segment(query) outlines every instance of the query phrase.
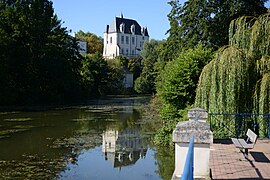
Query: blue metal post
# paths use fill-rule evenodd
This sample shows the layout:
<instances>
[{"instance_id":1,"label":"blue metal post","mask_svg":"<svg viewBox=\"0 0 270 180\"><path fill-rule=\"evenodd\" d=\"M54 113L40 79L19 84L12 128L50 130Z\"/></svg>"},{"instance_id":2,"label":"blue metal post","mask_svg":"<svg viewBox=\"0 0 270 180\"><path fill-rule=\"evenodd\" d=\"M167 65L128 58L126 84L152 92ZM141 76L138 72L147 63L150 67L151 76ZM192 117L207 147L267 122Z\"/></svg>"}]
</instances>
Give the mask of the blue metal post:
<instances>
[{"instance_id":1,"label":"blue metal post","mask_svg":"<svg viewBox=\"0 0 270 180\"><path fill-rule=\"evenodd\" d=\"M268 114L268 137L270 140L270 114Z\"/></svg>"},{"instance_id":2,"label":"blue metal post","mask_svg":"<svg viewBox=\"0 0 270 180\"><path fill-rule=\"evenodd\" d=\"M212 114L209 114L210 118L210 129L212 132Z\"/></svg>"},{"instance_id":3,"label":"blue metal post","mask_svg":"<svg viewBox=\"0 0 270 180\"><path fill-rule=\"evenodd\" d=\"M194 180L193 174L194 172L194 135L192 134L190 139L188 152L186 158L186 160L183 173L181 177L181 180Z\"/></svg>"}]
</instances>

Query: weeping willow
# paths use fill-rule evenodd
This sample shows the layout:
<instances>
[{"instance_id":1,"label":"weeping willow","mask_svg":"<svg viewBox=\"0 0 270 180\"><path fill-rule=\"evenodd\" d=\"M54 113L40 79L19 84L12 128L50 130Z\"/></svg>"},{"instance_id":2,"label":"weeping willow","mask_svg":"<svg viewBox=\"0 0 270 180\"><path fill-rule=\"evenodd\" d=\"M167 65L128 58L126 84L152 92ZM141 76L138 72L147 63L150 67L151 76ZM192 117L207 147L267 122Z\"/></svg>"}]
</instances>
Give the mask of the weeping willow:
<instances>
[{"instance_id":1,"label":"weeping willow","mask_svg":"<svg viewBox=\"0 0 270 180\"><path fill-rule=\"evenodd\" d=\"M207 109L211 113L269 113L270 107L269 99L270 101L270 16L268 13L257 18L253 17L242 17L232 21L230 25L229 36L229 45L219 49L214 58L209 64L205 66L200 76L196 94L195 106ZM219 120L213 123L227 123ZM266 129L267 124L263 124L263 128ZM263 134L268 133L264 129Z\"/></svg>"}]
</instances>

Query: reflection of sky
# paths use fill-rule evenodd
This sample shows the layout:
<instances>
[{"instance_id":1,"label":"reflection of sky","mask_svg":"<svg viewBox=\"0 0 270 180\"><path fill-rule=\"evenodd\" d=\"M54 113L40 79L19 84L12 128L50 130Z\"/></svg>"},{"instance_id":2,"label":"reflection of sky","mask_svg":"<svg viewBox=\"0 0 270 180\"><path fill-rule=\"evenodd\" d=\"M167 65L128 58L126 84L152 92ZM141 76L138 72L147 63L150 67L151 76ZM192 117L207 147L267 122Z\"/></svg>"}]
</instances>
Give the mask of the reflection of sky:
<instances>
[{"instance_id":1,"label":"reflection of sky","mask_svg":"<svg viewBox=\"0 0 270 180\"><path fill-rule=\"evenodd\" d=\"M110 161L105 161L104 155L102 152L102 147L100 146L93 149L83 152L78 158L77 165L69 164L68 168L70 169L65 172L61 173L62 177L61 179L75 179L82 180L86 179L95 180L122 180L120 179L127 180L125 179L132 180L155 180L162 179L154 172L158 169L155 163L154 152L152 149L148 149L145 159L141 159L137 161L134 165L130 166L123 167L119 168L113 168Z\"/></svg>"}]
</instances>

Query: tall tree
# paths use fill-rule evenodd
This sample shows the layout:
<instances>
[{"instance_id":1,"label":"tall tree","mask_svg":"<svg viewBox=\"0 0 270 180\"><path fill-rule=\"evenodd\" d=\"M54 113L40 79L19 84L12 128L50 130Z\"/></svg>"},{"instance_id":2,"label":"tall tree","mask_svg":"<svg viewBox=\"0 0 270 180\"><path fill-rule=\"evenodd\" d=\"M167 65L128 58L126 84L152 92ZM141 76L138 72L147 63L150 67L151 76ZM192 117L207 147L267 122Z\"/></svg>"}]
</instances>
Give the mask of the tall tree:
<instances>
[{"instance_id":1,"label":"tall tree","mask_svg":"<svg viewBox=\"0 0 270 180\"><path fill-rule=\"evenodd\" d=\"M82 62L83 66L81 72L81 73L83 80L83 91L86 98L92 97L96 97L110 92L110 87L108 86L114 86L115 81L117 81L114 76L113 77L115 71L110 68L106 60L103 58L101 53L96 53L91 55L89 54L87 55Z\"/></svg>"},{"instance_id":2,"label":"tall tree","mask_svg":"<svg viewBox=\"0 0 270 180\"><path fill-rule=\"evenodd\" d=\"M135 90L139 93L155 93L155 85L157 74L156 64L159 60L159 56L161 51L162 51L162 48L161 48L165 41L149 40L151 41L147 41L144 45L144 48L142 52L142 56L143 60L142 62L143 66L142 73L141 73L139 78L135 81Z\"/></svg>"},{"instance_id":3,"label":"tall tree","mask_svg":"<svg viewBox=\"0 0 270 180\"><path fill-rule=\"evenodd\" d=\"M215 50L224 45L228 45L228 33L230 21L234 19L244 15L249 16L258 16L262 14L267 12L267 8L264 7L264 5L267 0L188 0L182 6L179 2L179 0L173 0L168 3L172 6L171 12L168 15L171 27L168 31L169 35L167 45L167 57L173 58L175 53L178 50L183 48L186 49L191 48L200 43Z\"/></svg>"},{"instance_id":4,"label":"tall tree","mask_svg":"<svg viewBox=\"0 0 270 180\"><path fill-rule=\"evenodd\" d=\"M157 83L157 94L163 102L163 107L161 108L164 112L168 110L171 111L174 109L177 111L184 109L189 105L191 105L194 103L196 92L196 88L199 78L201 72L204 66L211 60L212 56L211 49L203 48L202 45L199 45L194 48L183 52L174 60L167 63ZM169 110L165 108L170 107ZM170 114L175 114L174 112Z\"/></svg>"},{"instance_id":5,"label":"tall tree","mask_svg":"<svg viewBox=\"0 0 270 180\"><path fill-rule=\"evenodd\" d=\"M156 143L165 145L171 143L171 136L176 124L180 121L185 119L186 112L187 108L194 103L196 92L196 88L199 78L199 76L204 66L211 60L212 56L211 49L203 48L202 45L199 45L194 48L186 51L181 52L178 57L174 60L167 63L163 71L161 72L157 82L157 95L161 101L161 105L159 109L161 117L163 121L162 127L156 135L155 140Z\"/></svg>"},{"instance_id":6,"label":"tall tree","mask_svg":"<svg viewBox=\"0 0 270 180\"><path fill-rule=\"evenodd\" d=\"M260 114L269 113L270 109L269 98L270 100L270 16L268 13L257 18L244 16L231 22L230 31L230 45L223 48L220 48L217 54L210 63L206 65L202 71L198 84L195 105L206 109L212 113L253 113ZM266 136L268 133L268 122L266 121L258 126L263 131L260 131L260 135ZM212 121L213 128L217 128L220 123L227 124L226 118ZM229 131L224 129L224 132L228 133L233 132L236 128L232 122ZM237 128L241 128L240 123ZM249 126L241 126L245 128Z\"/></svg>"},{"instance_id":7,"label":"tall tree","mask_svg":"<svg viewBox=\"0 0 270 180\"><path fill-rule=\"evenodd\" d=\"M23 104L49 102L56 101L69 100L78 94L79 86L79 79L80 57L76 41L68 35L66 28L61 28L61 23L54 14L52 2L48 0L0 0L0 44L1 58L0 69L3 70L0 74L1 87L0 90L0 100L2 104Z\"/></svg>"},{"instance_id":8,"label":"tall tree","mask_svg":"<svg viewBox=\"0 0 270 180\"><path fill-rule=\"evenodd\" d=\"M98 52L101 53L103 52L103 39L92 33L88 32L86 32L86 33L81 30L76 33L75 32L75 37L79 38L79 39L87 42L87 53L92 54L94 54Z\"/></svg>"}]
</instances>

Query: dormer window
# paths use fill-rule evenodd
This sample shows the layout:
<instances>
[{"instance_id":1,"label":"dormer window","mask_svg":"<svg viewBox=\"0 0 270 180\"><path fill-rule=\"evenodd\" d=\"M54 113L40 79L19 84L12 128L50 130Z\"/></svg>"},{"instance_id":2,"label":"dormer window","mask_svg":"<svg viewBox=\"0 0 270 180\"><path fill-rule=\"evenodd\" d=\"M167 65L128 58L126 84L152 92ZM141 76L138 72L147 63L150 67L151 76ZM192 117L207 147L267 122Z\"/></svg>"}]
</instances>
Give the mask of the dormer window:
<instances>
[{"instance_id":1,"label":"dormer window","mask_svg":"<svg viewBox=\"0 0 270 180\"><path fill-rule=\"evenodd\" d=\"M135 25L133 25L135 24L131 25L131 32L134 36L135 32Z\"/></svg>"},{"instance_id":2,"label":"dormer window","mask_svg":"<svg viewBox=\"0 0 270 180\"><path fill-rule=\"evenodd\" d=\"M125 25L126 24L122 23L120 25L120 32L124 33L125 29Z\"/></svg>"},{"instance_id":3,"label":"dormer window","mask_svg":"<svg viewBox=\"0 0 270 180\"><path fill-rule=\"evenodd\" d=\"M141 28L141 33L144 37L145 33L145 28L143 28L145 27Z\"/></svg>"}]
</instances>

